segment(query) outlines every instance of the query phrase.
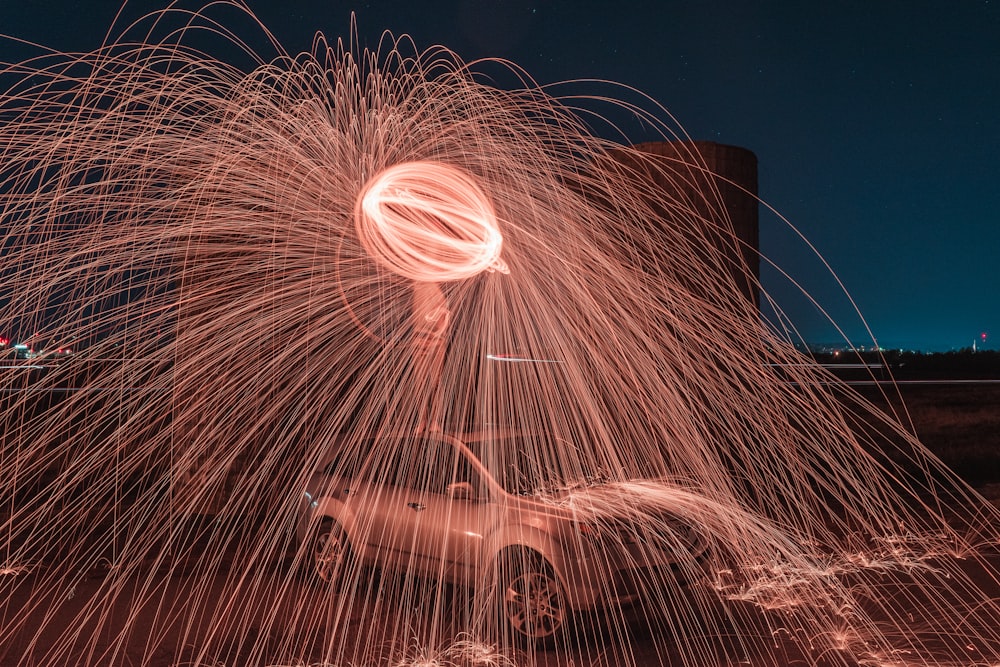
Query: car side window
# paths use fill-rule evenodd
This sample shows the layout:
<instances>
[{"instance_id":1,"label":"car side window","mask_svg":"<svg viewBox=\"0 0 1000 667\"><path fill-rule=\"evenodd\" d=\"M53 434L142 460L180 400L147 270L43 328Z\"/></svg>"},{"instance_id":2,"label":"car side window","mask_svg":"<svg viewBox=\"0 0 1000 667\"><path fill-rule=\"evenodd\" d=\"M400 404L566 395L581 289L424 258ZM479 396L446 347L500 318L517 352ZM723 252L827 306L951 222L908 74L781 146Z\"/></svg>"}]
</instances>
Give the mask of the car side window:
<instances>
[{"instance_id":1,"label":"car side window","mask_svg":"<svg viewBox=\"0 0 1000 667\"><path fill-rule=\"evenodd\" d=\"M429 438L423 440L420 449L422 453L421 468L421 474L418 482L420 489L428 492L441 494L445 493L446 487L452 482L455 470L457 453L454 447L450 443L437 439Z\"/></svg>"},{"instance_id":2,"label":"car side window","mask_svg":"<svg viewBox=\"0 0 1000 667\"><path fill-rule=\"evenodd\" d=\"M439 473L437 461L431 458L435 450L425 439L400 438L373 443L373 447L363 456L362 477L379 486L389 486L422 491L431 488L439 482L436 478Z\"/></svg>"},{"instance_id":3,"label":"car side window","mask_svg":"<svg viewBox=\"0 0 1000 667\"><path fill-rule=\"evenodd\" d=\"M358 462L357 447L344 446L338 451L333 456L328 463L324 466L323 471L327 475L345 478L353 478L357 473Z\"/></svg>"},{"instance_id":4,"label":"car side window","mask_svg":"<svg viewBox=\"0 0 1000 667\"><path fill-rule=\"evenodd\" d=\"M406 439L398 439L383 444L383 450L375 453L379 460L375 467L377 472L375 481L379 484L404 488L413 488L418 485L418 481L421 474L420 467L421 454L419 443Z\"/></svg>"},{"instance_id":5,"label":"car side window","mask_svg":"<svg viewBox=\"0 0 1000 667\"><path fill-rule=\"evenodd\" d=\"M323 469L328 474L351 479L361 478L377 485L411 489L416 491L445 494L449 485L458 482L469 482L477 494L482 492L482 483L470 461L449 441L433 437L420 437L378 442L360 442L337 453Z\"/></svg>"},{"instance_id":6,"label":"car side window","mask_svg":"<svg viewBox=\"0 0 1000 667\"><path fill-rule=\"evenodd\" d=\"M452 483L459 482L469 482L478 493L480 486L479 479L470 463L450 441L432 437L415 440L412 447L408 448L412 456L410 470L403 485L418 491L439 494L445 494Z\"/></svg>"},{"instance_id":7,"label":"car side window","mask_svg":"<svg viewBox=\"0 0 1000 667\"><path fill-rule=\"evenodd\" d=\"M456 458L452 476L449 483L460 483L465 482L470 484L477 497L481 496L485 491L482 481L476 470L469 459L464 455L459 454Z\"/></svg>"},{"instance_id":8,"label":"car side window","mask_svg":"<svg viewBox=\"0 0 1000 667\"><path fill-rule=\"evenodd\" d=\"M325 474L342 478L358 480L377 485L398 486L408 486L413 472L413 459L415 455L410 444L398 441L373 439L352 441L348 444L345 443L323 468Z\"/></svg>"}]
</instances>

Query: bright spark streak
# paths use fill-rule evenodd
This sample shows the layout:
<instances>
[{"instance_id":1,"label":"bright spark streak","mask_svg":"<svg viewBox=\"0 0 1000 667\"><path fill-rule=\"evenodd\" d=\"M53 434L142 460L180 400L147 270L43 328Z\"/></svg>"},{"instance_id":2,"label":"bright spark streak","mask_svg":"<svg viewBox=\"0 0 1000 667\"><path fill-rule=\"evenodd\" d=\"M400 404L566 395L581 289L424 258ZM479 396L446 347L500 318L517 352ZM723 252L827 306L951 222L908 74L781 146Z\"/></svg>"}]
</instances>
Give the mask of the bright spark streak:
<instances>
[{"instance_id":1,"label":"bright spark streak","mask_svg":"<svg viewBox=\"0 0 1000 667\"><path fill-rule=\"evenodd\" d=\"M563 363L561 360L540 358L522 357L514 355L496 354L487 354L486 358L490 360L511 363L533 363L554 364Z\"/></svg>"}]
</instances>

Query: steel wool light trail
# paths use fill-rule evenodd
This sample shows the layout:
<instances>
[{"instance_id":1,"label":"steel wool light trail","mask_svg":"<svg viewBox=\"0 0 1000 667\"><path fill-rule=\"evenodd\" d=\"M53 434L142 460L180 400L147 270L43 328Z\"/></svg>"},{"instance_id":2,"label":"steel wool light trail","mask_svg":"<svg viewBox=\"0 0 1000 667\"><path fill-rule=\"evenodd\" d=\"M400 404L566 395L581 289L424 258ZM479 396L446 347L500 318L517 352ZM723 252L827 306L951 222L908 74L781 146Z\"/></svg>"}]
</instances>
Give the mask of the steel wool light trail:
<instances>
[{"instance_id":1,"label":"steel wool light trail","mask_svg":"<svg viewBox=\"0 0 1000 667\"><path fill-rule=\"evenodd\" d=\"M471 277L485 270L509 271L499 258L503 240L492 207L482 191L471 177L446 164L425 161L392 165L374 177L363 188L355 214L358 237L371 256L392 272L419 282L442 282Z\"/></svg>"},{"instance_id":2,"label":"steel wool light trail","mask_svg":"<svg viewBox=\"0 0 1000 667\"><path fill-rule=\"evenodd\" d=\"M442 47L420 52L408 40L386 38L376 52L317 39L311 53L283 54L260 25L261 39L225 29L253 19L240 4L216 2L193 14L172 9L147 17L92 53L47 52L0 69L0 324L25 346L0 374L0 663L18 665L595 665L661 664L1000 665L1000 609L995 548L1000 514L941 465L908 431L799 355L745 296L717 239L736 245L717 191L672 197L647 178L665 165L589 132L570 104L534 87L500 90L479 73L503 63L466 64ZM669 167L696 183L705 166L694 152ZM679 133L656 115L629 107L668 137Z\"/></svg>"}]
</instances>

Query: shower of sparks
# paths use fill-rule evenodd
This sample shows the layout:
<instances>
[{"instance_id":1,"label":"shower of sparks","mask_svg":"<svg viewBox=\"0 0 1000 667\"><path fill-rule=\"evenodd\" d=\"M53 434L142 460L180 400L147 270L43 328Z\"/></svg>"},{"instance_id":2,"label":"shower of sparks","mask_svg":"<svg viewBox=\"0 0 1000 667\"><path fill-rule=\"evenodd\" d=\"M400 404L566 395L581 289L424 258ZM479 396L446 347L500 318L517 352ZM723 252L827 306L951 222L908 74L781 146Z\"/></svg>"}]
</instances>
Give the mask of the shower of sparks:
<instances>
[{"instance_id":1,"label":"shower of sparks","mask_svg":"<svg viewBox=\"0 0 1000 667\"><path fill-rule=\"evenodd\" d=\"M404 39L370 52L318 39L311 53L256 58L245 70L186 44L195 37L247 47L210 16L219 2L198 14L163 11L92 54L47 53L0 71L0 323L36 351L30 362L3 369L0 461L0 661L11 664L414 665L815 663L852 665L999 664L1000 605L994 597L997 510L973 494L903 429L802 358L762 322L718 243L728 227L716 191L702 191L699 202L657 190L647 174L669 167L592 136L568 106L536 89L499 91L444 48L419 53ZM487 433L478 456L513 492L479 496L472 485L459 486L439 514L426 487L456 464L418 457L408 443L425 430ZM313 475L344 455L388 498L394 481L421 491L387 513L363 508L342 532L299 534L301 520L360 490L315 488ZM697 182L703 165L693 153L689 164L670 164L668 178ZM447 569L458 539L476 554L459 577ZM602 555L622 552L635 559L611 576L599 576ZM538 641L517 638L518 609L537 620ZM594 554L589 563L557 561L572 548ZM419 536L406 525L430 505ZM381 568L361 562L365 543ZM671 552L674 567L648 567ZM355 446L335 454L346 433Z\"/></svg>"}]
</instances>

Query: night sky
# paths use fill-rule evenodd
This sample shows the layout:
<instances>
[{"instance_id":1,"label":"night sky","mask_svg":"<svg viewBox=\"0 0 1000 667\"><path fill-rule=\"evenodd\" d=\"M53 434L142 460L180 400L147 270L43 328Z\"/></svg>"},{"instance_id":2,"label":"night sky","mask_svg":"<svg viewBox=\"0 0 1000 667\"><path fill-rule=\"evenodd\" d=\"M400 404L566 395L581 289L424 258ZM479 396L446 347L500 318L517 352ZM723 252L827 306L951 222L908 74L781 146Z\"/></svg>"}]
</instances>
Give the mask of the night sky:
<instances>
[{"instance_id":1,"label":"night sky","mask_svg":"<svg viewBox=\"0 0 1000 667\"><path fill-rule=\"evenodd\" d=\"M1000 280L997 266L1000 226L1000 0L812 2L634 2L483 0L412 0L392 2L352 2L345 0L249 0L250 6L290 52L307 51L317 30L332 38L349 34L351 10L356 11L361 44L376 45L383 30L410 34L420 48L443 43L467 60L490 56L512 59L542 84L575 79L610 80L638 88L665 106L692 138L742 146L758 155L760 195L804 234L839 276L883 346L936 351L967 347L983 332L989 332L988 347L1000 349ZM0 32L66 50L91 50L100 44L117 8L115 0L18 0L0 4ZM819 258L775 216L761 210L761 250L815 296L856 343L866 343L864 328ZM834 342L842 337L773 271L764 270L765 288L780 302L808 342ZM633 143L657 138L624 116L619 118ZM20 59L32 52L0 41L0 60ZM131 2L126 13L133 18L164 3ZM572 87L573 92L609 93L608 87L594 84Z\"/></svg>"}]
</instances>

